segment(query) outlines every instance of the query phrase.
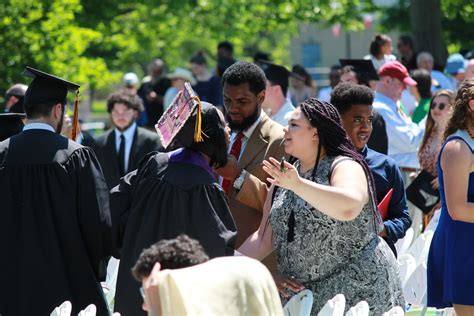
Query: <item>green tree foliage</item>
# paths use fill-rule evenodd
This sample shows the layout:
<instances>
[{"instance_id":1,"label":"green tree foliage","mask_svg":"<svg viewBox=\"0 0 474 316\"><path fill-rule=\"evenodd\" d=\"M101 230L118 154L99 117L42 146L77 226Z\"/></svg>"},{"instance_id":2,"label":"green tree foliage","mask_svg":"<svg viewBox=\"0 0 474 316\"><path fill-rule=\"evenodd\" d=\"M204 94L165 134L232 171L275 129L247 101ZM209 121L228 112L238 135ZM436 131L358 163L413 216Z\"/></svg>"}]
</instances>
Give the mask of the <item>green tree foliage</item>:
<instances>
[{"instance_id":1,"label":"green tree foliage","mask_svg":"<svg viewBox=\"0 0 474 316\"><path fill-rule=\"evenodd\" d=\"M339 23L349 29L363 28L361 15L374 9L372 1L354 0L257 0L253 1L243 0L126 0L122 1L108 0L4 0L0 5L0 38L3 46L0 55L0 65L2 69L0 80L0 92L4 91L12 83L25 81L20 74L26 65L34 66L96 89L118 81L124 72L134 71L142 76L145 65L153 58L162 57L172 69L177 66L186 66L191 55L198 50L203 50L214 58L218 41L229 40L234 44L236 56L241 59L252 54L258 49L270 52L275 61L285 63L289 62L288 49L289 39L295 33L300 22ZM210 66L216 62L209 60Z\"/></svg>"}]
</instances>

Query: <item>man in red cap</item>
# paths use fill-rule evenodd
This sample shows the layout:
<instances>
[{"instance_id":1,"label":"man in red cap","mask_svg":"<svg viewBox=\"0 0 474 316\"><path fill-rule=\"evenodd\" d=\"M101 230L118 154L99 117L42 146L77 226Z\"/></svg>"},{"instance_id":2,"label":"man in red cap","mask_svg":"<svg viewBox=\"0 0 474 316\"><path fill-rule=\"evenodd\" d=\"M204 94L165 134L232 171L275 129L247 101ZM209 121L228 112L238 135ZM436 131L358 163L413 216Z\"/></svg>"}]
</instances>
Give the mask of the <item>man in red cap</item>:
<instances>
[{"instance_id":1,"label":"man in red cap","mask_svg":"<svg viewBox=\"0 0 474 316\"><path fill-rule=\"evenodd\" d=\"M418 147L422 139L424 132L424 126L413 123L409 117L404 113L400 107L400 99L402 92L407 85L416 85L416 82L410 77L406 68L402 64L397 61L385 63L378 72L380 79L376 87L376 92L373 107L382 115L385 120L389 144L388 153L398 164L401 168L402 172L412 172L419 168L419 164L417 156Z\"/></svg>"}]
</instances>

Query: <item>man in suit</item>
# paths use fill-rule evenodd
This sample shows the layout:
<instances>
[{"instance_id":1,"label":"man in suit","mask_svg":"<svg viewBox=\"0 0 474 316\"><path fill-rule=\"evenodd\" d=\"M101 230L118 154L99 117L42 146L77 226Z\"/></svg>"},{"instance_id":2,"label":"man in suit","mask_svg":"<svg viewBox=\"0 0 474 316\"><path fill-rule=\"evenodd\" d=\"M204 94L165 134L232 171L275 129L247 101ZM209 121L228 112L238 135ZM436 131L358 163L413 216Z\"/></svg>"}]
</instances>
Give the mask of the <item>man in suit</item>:
<instances>
[{"instance_id":1,"label":"man in suit","mask_svg":"<svg viewBox=\"0 0 474 316\"><path fill-rule=\"evenodd\" d=\"M161 143L157 134L137 126L136 121L140 112L142 105L140 98L135 94L127 90L120 90L111 94L108 98L107 103L107 107L113 127L102 135L97 138L94 148L102 168L109 190L118 184L121 177L130 171L134 170L141 159L150 152L154 151L158 151L162 149Z\"/></svg>"},{"instance_id":2,"label":"man in suit","mask_svg":"<svg viewBox=\"0 0 474 316\"><path fill-rule=\"evenodd\" d=\"M236 249L258 228L262 218L263 204L266 198L268 182L266 180L268 176L262 168L262 161L271 157L281 160L284 155L284 149L282 142L284 134L283 127L269 118L261 108L265 98L266 78L263 70L254 64L243 62L238 62L227 68L222 78L224 101L226 112L226 118L231 129L230 150L229 161L226 166L216 170L223 179L222 185L228 196L230 208L237 227L237 235Z\"/></svg>"}]
</instances>

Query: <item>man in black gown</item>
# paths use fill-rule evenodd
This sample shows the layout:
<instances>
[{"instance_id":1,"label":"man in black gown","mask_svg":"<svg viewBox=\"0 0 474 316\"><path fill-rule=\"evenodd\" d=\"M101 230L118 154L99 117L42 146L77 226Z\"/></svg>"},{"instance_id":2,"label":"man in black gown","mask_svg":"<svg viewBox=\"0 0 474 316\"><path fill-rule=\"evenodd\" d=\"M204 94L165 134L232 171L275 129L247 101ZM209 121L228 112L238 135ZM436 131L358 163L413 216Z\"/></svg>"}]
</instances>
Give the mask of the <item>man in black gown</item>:
<instances>
[{"instance_id":1,"label":"man in black gown","mask_svg":"<svg viewBox=\"0 0 474 316\"><path fill-rule=\"evenodd\" d=\"M91 303L97 305L97 315L108 315L107 307L98 278L99 260L112 253L111 219L108 200L108 190L98 162L92 150L82 146L59 135L63 121L67 90L77 90L79 86L28 67L25 74L35 78L26 93L24 105L28 121L22 132L0 143L0 248L2 253L0 257L0 312L1 316L18 315L49 315L55 307L67 300L71 301L74 315Z\"/></svg>"},{"instance_id":2,"label":"man in black gown","mask_svg":"<svg viewBox=\"0 0 474 316\"><path fill-rule=\"evenodd\" d=\"M141 308L143 300L139 292L140 284L132 277L131 270L143 250L160 240L174 238L184 233L199 241L210 258L228 255L233 255L236 236L236 228L228 206L227 197L218 183L211 167L218 167L227 164L228 133L223 116L216 107L208 103L202 102L202 143L194 139L196 124L201 125L196 117L200 107L193 107L188 118L180 123L186 112L186 106L194 102L188 99L182 103L183 107L170 106L158 124L166 122L163 126L170 126L171 131L168 130L161 134L163 146L168 149L169 139L167 135L182 147L168 153L153 153L145 157L138 165L138 169L126 175L121 179L120 184L111 191L111 208L113 215L121 219L120 240L122 240L121 259L117 282L115 301L115 310L123 315L147 315Z\"/></svg>"}]
</instances>

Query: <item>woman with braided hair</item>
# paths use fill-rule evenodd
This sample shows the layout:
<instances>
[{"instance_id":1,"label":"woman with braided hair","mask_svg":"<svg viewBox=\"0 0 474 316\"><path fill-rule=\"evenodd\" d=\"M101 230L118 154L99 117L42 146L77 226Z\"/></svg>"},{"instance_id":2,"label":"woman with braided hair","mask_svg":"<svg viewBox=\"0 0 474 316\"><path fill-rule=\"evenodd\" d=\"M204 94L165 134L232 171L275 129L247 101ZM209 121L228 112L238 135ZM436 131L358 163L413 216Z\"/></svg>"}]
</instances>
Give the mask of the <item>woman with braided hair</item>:
<instances>
[{"instance_id":1,"label":"woman with braided hair","mask_svg":"<svg viewBox=\"0 0 474 316\"><path fill-rule=\"evenodd\" d=\"M326 302L337 294L345 294L347 309L363 300L368 302L372 314L380 315L394 306L405 306L395 257L388 246L378 235L383 225L375 203L373 179L366 163L353 146L341 124L340 116L332 104L312 98L302 103L293 113L285 132L285 152L293 157L294 163L281 163L274 159L264 162L264 169L270 176L269 180L273 185L267 197L262 222L259 228L239 249L240 253L260 260L276 248L279 274L274 277L284 303L290 296L304 288L310 289L315 296L311 315L316 315Z\"/></svg>"}]
</instances>

